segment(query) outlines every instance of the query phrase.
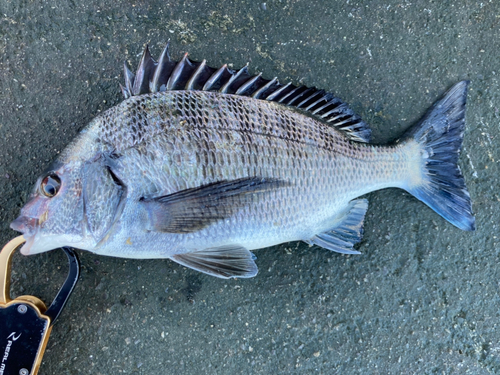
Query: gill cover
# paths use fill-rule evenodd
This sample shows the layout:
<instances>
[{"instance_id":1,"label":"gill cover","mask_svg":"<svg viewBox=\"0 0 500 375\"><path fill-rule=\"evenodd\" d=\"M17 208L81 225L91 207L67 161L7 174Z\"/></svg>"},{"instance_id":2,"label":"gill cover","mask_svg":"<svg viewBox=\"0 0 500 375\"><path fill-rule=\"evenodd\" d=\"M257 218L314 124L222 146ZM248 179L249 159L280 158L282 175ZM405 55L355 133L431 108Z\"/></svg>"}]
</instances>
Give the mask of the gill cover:
<instances>
[{"instance_id":1,"label":"gill cover","mask_svg":"<svg viewBox=\"0 0 500 375\"><path fill-rule=\"evenodd\" d=\"M120 180L116 176L111 169L106 163L103 157L101 157L95 161L89 163L84 166L83 196L84 212L86 219L87 228L97 243L101 242L120 216L123 210L126 196L126 188Z\"/></svg>"}]
</instances>

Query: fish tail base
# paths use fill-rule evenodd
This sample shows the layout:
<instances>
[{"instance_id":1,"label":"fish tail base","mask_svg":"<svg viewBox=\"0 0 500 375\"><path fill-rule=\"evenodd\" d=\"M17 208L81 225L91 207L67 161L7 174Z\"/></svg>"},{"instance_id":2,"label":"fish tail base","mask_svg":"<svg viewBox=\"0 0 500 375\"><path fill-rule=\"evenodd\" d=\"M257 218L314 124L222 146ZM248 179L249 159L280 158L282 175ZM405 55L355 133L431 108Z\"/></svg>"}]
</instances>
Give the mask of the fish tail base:
<instances>
[{"instance_id":1,"label":"fish tail base","mask_svg":"<svg viewBox=\"0 0 500 375\"><path fill-rule=\"evenodd\" d=\"M472 212L471 201L463 176L458 165L459 152L462 144L465 127L465 111L468 81L463 81L458 83L447 92L442 99L438 100L421 121L408 131L404 138L407 140L412 139L420 145L420 152L423 162L423 177L421 183L416 186L408 187L408 191L454 225L463 230L471 231L475 229L475 219Z\"/></svg>"}]
</instances>

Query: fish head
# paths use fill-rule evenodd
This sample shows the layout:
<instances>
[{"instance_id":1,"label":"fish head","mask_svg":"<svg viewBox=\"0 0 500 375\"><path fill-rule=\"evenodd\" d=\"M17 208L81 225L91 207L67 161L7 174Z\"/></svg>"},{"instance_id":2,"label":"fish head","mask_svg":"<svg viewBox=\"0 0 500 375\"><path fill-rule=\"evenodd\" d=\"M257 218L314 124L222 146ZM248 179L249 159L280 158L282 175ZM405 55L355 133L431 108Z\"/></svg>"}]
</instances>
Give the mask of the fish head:
<instances>
[{"instance_id":1,"label":"fish head","mask_svg":"<svg viewBox=\"0 0 500 375\"><path fill-rule=\"evenodd\" d=\"M56 161L39 177L28 201L22 209L19 217L11 223L10 227L24 235L26 242L21 249L21 253L25 255L35 254L47 251L63 246L75 246L83 241L84 231L82 224L84 213L82 193L82 164L77 162L63 164Z\"/></svg>"}]
</instances>

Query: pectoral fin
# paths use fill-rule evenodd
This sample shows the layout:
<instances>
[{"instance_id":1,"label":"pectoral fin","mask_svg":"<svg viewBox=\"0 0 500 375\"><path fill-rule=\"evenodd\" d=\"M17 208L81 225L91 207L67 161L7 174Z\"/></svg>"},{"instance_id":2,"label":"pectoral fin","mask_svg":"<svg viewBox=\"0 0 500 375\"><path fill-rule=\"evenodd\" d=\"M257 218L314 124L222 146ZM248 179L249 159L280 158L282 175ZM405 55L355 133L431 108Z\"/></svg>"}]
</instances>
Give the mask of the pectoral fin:
<instances>
[{"instance_id":1,"label":"pectoral fin","mask_svg":"<svg viewBox=\"0 0 500 375\"><path fill-rule=\"evenodd\" d=\"M150 199L142 198L141 202L148 212L151 230L172 233L188 233L200 230L220 220L229 218L236 212L251 203L256 195L288 185L281 180L257 177L251 177L227 181L222 181L184 190L165 196Z\"/></svg>"},{"instance_id":2,"label":"pectoral fin","mask_svg":"<svg viewBox=\"0 0 500 375\"><path fill-rule=\"evenodd\" d=\"M255 257L251 252L244 248L237 245L232 246L228 246L206 249L195 252L174 255L171 259L182 265L207 274L221 278L226 279L233 277L244 278L249 278L255 276L258 271L257 267L254 261Z\"/></svg>"},{"instance_id":3,"label":"pectoral fin","mask_svg":"<svg viewBox=\"0 0 500 375\"><path fill-rule=\"evenodd\" d=\"M338 224L329 231L318 234L306 241L306 242L320 246L329 250L345 254L360 254L360 252L354 250L353 246L361 240L363 232L363 222L368 206L368 201L365 199L351 201L349 207L338 218Z\"/></svg>"}]
</instances>

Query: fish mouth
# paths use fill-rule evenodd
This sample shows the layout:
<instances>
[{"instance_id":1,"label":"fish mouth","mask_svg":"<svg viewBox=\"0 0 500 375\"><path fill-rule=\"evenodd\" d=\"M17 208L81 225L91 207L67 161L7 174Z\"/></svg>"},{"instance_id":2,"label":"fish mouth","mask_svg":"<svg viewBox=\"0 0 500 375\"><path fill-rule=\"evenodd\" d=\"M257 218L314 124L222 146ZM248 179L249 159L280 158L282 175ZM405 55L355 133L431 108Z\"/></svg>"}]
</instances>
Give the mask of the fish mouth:
<instances>
[{"instance_id":1,"label":"fish mouth","mask_svg":"<svg viewBox=\"0 0 500 375\"><path fill-rule=\"evenodd\" d=\"M36 235L36 230L38 221L37 219L24 216L21 216L16 219L10 224L11 229L22 233L26 241L22 247L20 251L23 255L30 255L31 253L30 251L34 243Z\"/></svg>"},{"instance_id":2,"label":"fish mouth","mask_svg":"<svg viewBox=\"0 0 500 375\"><path fill-rule=\"evenodd\" d=\"M19 216L18 218L13 221L10 225L11 229L22 233L26 235L30 235L31 234L35 231L36 225L38 220L34 218L23 216Z\"/></svg>"},{"instance_id":3,"label":"fish mouth","mask_svg":"<svg viewBox=\"0 0 500 375\"><path fill-rule=\"evenodd\" d=\"M21 215L9 225L14 230L23 233L23 236L26 241L20 250L21 254L26 255L32 255L45 252L65 246L73 246L82 247L82 238L81 234L76 234L72 233L68 234L52 233L44 232L43 228L39 225L44 222L43 217L39 219Z\"/></svg>"}]
</instances>

